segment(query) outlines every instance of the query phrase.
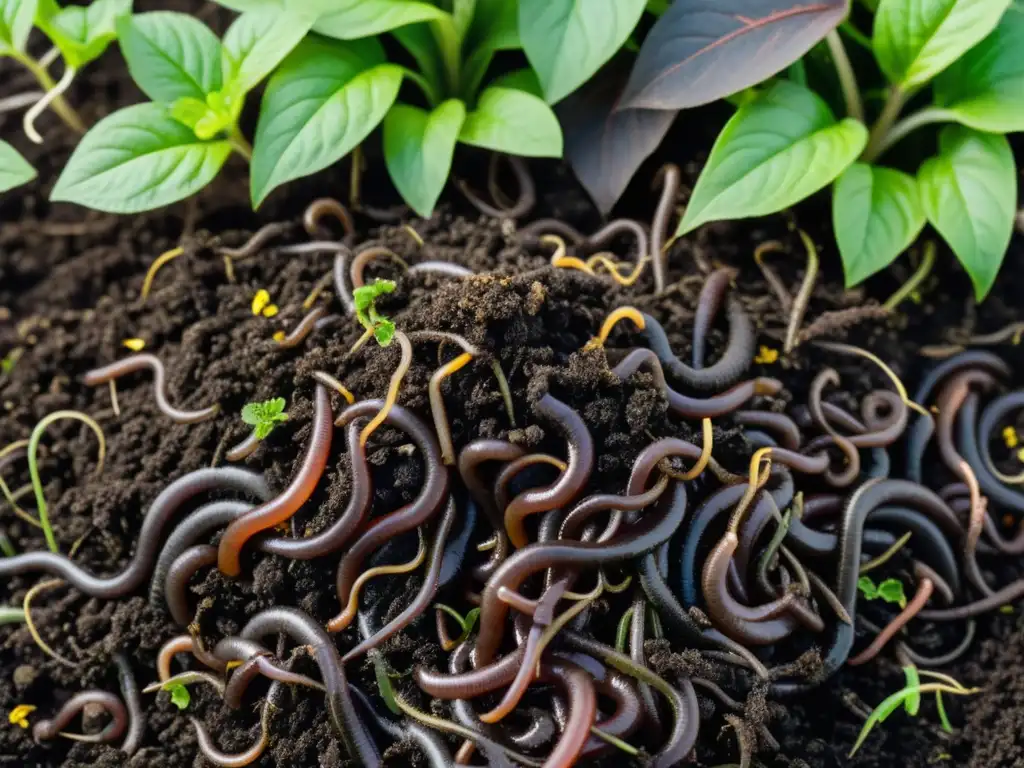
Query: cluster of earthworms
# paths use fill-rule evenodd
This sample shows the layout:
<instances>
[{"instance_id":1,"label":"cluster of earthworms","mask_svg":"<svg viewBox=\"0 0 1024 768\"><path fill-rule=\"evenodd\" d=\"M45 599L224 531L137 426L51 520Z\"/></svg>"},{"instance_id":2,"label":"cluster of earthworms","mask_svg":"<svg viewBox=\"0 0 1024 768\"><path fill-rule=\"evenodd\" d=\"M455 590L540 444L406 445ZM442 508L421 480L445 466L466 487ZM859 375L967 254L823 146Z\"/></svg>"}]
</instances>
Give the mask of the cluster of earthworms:
<instances>
[{"instance_id":1,"label":"cluster of earthworms","mask_svg":"<svg viewBox=\"0 0 1024 768\"><path fill-rule=\"evenodd\" d=\"M129 565L115 576L96 576L62 553L34 552L0 559L0 576L49 573L90 597L112 600L135 594L148 582L150 603L164 607L182 630L159 653L156 686L207 684L233 709L251 703L250 686L260 676L270 680L254 745L240 754L224 754L198 718L191 719L201 752L215 766L248 766L265 752L286 686L300 686L326 699L326 716L350 756L363 766L381 765L383 748L395 740L415 744L430 765L571 766L613 753L646 754L654 766L677 766L695 750L702 720L720 715L736 732L742 766L774 743L767 722L746 719L744 702L756 696L780 700L820 685L843 666L865 664L890 646L904 665L943 666L968 650L977 616L1024 595L1024 580L1001 586L987 582L978 558L1024 552L1024 532L1005 534L1024 510L1012 457L992 452L1024 404L1024 392L1007 390L1011 371L991 352L965 351L938 364L912 393L882 365L882 386L857 398L843 389L839 368L824 367L811 375L804 402L785 404L780 380L750 374L757 340L753 322L731 290L732 270L709 273L694 312L691 353L684 361L655 317L626 305L613 312L580 354L603 354L609 375L626 387L641 379L659 392L669 415L703 437L696 442L659 434L634 455L627 482L613 489L596 470L597 447L584 413L556 384L533 391L518 419L547 430L543 451L498 438L456 443L448 425L442 382L485 351L444 330L397 333L402 356L385 398L356 401L335 376L318 370L309 382L314 406L307 444L287 487L275 493L261 474L229 465L196 470L172 482L150 503ZM194 631L189 585L200 569L215 567L228 578L244 577L255 557L327 561L335 570L336 615L321 618L294 607L272 607L249 618L238 634L208 644ZM99 704L112 720L93 741L116 742L130 755L144 738L143 706L124 658L117 660L124 696L85 690L32 731L38 741L55 737L87 704ZM565 240L589 249L626 230L636 235L639 265L653 260L665 285L662 242L674 191L660 205L651 236L636 222L613 223L589 238L556 221L528 226L524 240L557 237L554 266L596 274L599 265L617 274L617 265L565 255ZM336 253L333 280L344 320L369 260L394 256L377 246L355 252L352 220L337 202L323 199L306 211L306 229L316 238L327 216L337 217L346 235L279 249ZM416 498L394 511L375 510L369 451L379 425L404 433L424 471ZM306 537L282 532L321 486L336 439L342 439L352 487L344 509L324 528ZM396 398L415 344L448 342L462 351L430 379L428 415L400 406ZM189 412L170 405L160 359L143 353L87 373L90 387L147 369L153 374L156 405L167 418L187 425L217 416L217 405ZM393 638L411 628L440 647L448 664L414 667L410 686L393 691L385 652ZM858 578L875 568L905 580L911 598L898 614L858 600ZM922 621L963 621L964 640L940 655L914 648L914 630ZM369 579L407 579L415 572L419 581L398 611L360 598ZM749 464L716 458L713 427L739 427L750 446ZM413 537L420 543L412 561L368 568L366 564L388 544ZM227 271L284 231L272 224L241 248L221 251ZM333 317L320 305L280 343L298 346ZM445 262L403 263L398 266L455 280L474 279L468 269ZM814 355L858 365L870 354L849 345L821 343ZM352 666L368 661L376 668L379 690L362 689L350 681ZM728 340L711 363L708 338L721 314ZM302 655L316 663L319 679L292 671ZM225 453L228 461L243 459L255 446L244 442ZM492 385L513 401L498 365ZM173 658L187 657L188 671L172 673ZM630 345L610 346L614 325ZM668 169L664 185L678 184L678 172ZM453 606L436 602L441 592L459 601ZM453 639L453 615L464 631Z\"/></svg>"}]
</instances>

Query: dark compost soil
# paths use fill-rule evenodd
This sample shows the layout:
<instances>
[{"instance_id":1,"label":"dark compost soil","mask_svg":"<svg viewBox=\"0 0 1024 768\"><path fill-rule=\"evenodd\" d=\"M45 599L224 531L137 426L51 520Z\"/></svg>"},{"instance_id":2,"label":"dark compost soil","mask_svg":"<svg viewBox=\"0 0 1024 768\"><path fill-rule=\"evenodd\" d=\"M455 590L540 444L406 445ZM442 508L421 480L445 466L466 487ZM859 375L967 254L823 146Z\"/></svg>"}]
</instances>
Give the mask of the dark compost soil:
<instances>
[{"instance_id":1,"label":"dark compost soil","mask_svg":"<svg viewBox=\"0 0 1024 768\"><path fill-rule=\"evenodd\" d=\"M271 336L302 318L302 301L331 267L330 255L284 256L269 248L234 265L235 281L229 281L216 247L241 244L262 223L276 219L294 224L279 244L305 240L297 217L312 198L345 188L344 167L296 185L255 217L248 209L243 167L233 161L214 185L192 203L134 217L113 217L44 202L72 141L58 125L46 122L46 153L20 143L44 182L0 200L0 353L24 350L12 370L0 379L0 447L27 436L39 419L56 409L82 409L99 419L106 434L108 459L97 477L95 438L75 421L51 426L39 466L61 549L96 574L117 573L131 556L145 508L169 481L209 464L247 433L237 414L245 403L277 396L287 398L289 417L246 462L278 490L286 485L307 440L311 415L312 371L330 371L361 399L383 396L398 356L396 347L347 352L362 330L350 321L331 324L294 349L281 349ZM647 299L649 272L636 290L547 265L548 251L523 245L511 227L476 216L454 197L433 220L410 222L424 245L400 227L378 228L362 219L358 242L379 241L411 263L428 257L467 265L481 276L459 282L401 273L387 264L373 274L398 280L398 290L379 305L403 329L456 331L498 358L510 380L519 429L511 428L488 364L475 363L451 377L444 390L457 446L479 437L500 437L560 454L560 437L531 417L530 404L546 387L581 412L597 448L593 490L621 490L636 455L654 433L699 441L697 426L670 418L649 377L636 375L623 385L609 377L602 353L577 354L613 307L632 302L664 323L676 351L683 358L705 264L737 267L737 291L767 346L778 347L786 319L749 256L760 242L779 238L787 253L773 259L793 287L804 271L800 242L782 219L712 225L671 253L671 288L660 300ZM903 674L889 655L865 667L845 670L814 693L785 704L748 702L747 718L764 718L782 749L755 758L767 766L1024 765L1024 631L1011 614L982 619L975 650L945 672L987 691L947 705L959 732L944 735L929 703L915 720L899 712L878 729L853 760L845 758L868 710L902 685ZM74 692L90 687L118 690L111 653L128 650L140 682L151 681L158 647L179 632L160 603L151 608L144 596L101 602L63 588L37 597L32 614L45 640L76 664L69 668L42 654L23 627L0 627L0 712L27 702L46 717ZM849 338L879 354L911 386L926 366L919 346L944 342L952 331L992 330L1019 318L1024 243L1016 239L993 297L977 309L949 256L905 314L856 326ZM333 561L294 562L253 554L244 561L244 578L232 582L214 570L192 582L202 635L215 639L237 632L249 616L271 605L295 605L324 620L337 613ZM162 695L145 699L148 720L144 747L128 763L118 750L59 740L38 746L15 725L0 727L0 765L182 767L201 763L189 721ZM157 411L145 374L118 383L120 417L114 416L106 388L86 389L81 374L125 355L127 338L139 338L167 364L171 401L191 408L219 402L219 418L194 426L173 425ZM327 724L320 695L296 694L274 722L272 744L257 765L334 767L347 759ZM373 441L374 510L393 510L414 498L423 469L403 448L401 435L384 429ZM834 251L823 246L824 276L815 291L808 316L884 298L908 276L909 266L899 266L857 291L843 292ZM202 719L225 751L243 750L255 739L258 717L250 706L230 711L203 687L194 687L189 713ZM348 462L337 438L326 476L299 520L300 533L320 530L345 505L350 485ZM565 169L544 166L537 215L557 214L588 232L598 221ZM138 97L131 85L107 73L120 71L100 61L71 95L90 121ZM429 613L386 647L394 669L442 662ZM802 399L823 356L809 348L757 372L784 380L777 407ZM398 402L427 416L426 383L438 363L437 345L419 345ZM718 715L702 724L697 763L709 766L736 761L735 737ZM708 137L681 128L669 145L691 184ZM739 472L751 451L737 429L717 425L714 457ZM886 383L872 367L830 357L853 396ZM622 211L648 220L655 201L648 187L657 159L639 174ZM2 527L20 552L45 548L39 532L5 513ZM147 302L138 300L142 280L154 257L181 242L186 252L159 272ZM798 223L827 244L826 213L817 202L800 210ZM17 605L37 579L25 577L2 585L2 603ZM409 599L400 580L367 593L384 606ZM282 311L273 319L252 315L251 300L262 287ZM955 631L926 624L921 636L945 649L956 643ZM374 691L372 667L355 661L348 675L365 690ZM1000 585L1016 577L1018 567L1005 561L986 562ZM389 748L388 765L407 765L419 758L405 744ZM679 660L654 647L651 662L667 668ZM1021 352L1008 346L1000 350L1019 373ZM0 135L15 135L17 121L0 117ZM609 625L614 624L623 606L603 603ZM15 488L28 481L20 464L8 479ZM620 329L608 347L627 348L629 336ZM721 349L725 329L712 333L712 354ZM459 605L459 589L437 599ZM691 156L679 157L678 147L696 147Z\"/></svg>"}]
</instances>

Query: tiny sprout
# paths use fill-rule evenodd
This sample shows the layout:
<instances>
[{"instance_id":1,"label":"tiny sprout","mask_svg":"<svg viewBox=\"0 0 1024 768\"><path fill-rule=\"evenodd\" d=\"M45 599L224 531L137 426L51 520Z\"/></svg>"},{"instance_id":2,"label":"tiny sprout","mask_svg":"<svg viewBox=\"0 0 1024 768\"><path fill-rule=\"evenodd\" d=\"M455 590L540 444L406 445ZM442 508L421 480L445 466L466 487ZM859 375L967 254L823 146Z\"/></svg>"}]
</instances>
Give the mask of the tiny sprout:
<instances>
[{"instance_id":1,"label":"tiny sprout","mask_svg":"<svg viewBox=\"0 0 1024 768\"><path fill-rule=\"evenodd\" d=\"M396 329L395 324L388 318L378 313L375 304L376 299L382 295L391 293L396 289L395 281L378 279L372 283L355 289L353 293L353 297L357 318L362 326L374 336L380 346L385 347L389 345L393 339Z\"/></svg>"},{"instance_id":2,"label":"tiny sprout","mask_svg":"<svg viewBox=\"0 0 1024 768\"><path fill-rule=\"evenodd\" d=\"M17 347L7 354L0 362L0 374L8 375L12 371L23 353L22 347Z\"/></svg>"},{"instance_id":3,"label":"tiny sprout","mask_svg":"<svg viewBox=\"0 0 1024 768\"><path fill-rule=\"evenodd\" d=\"M180 710L184 710L190 705L190 694L188 690L183 684L175 683L166 688L170 695L170 701Z\"/></svg>"},{"instance_id":4,"label":"tiny sprout","mask_svg":"<svg viewBox=\"0 0 1024 768\"><path fill-rule=\"evenodd\" d=\"M9 724L17 725L23 729L27 729L29 725L28 719L28 715L37 709L34 705L18 704L9 714Z\"/></svg>"},{"instance_id":5,"label":"tiny sprout","mask_svg":"<svg viewBox=\"0 0 1024 768\"><path fill-rule=\"evenodd\" d=\"M288 421L288 416L285 412L286 403L285 399L279 397L267 401L247 404L240 413L243 422L254 427L255 436L257 440L263 440L271 433L278 423Z\"/></svg>"},{"instance_id":6,"label":"tiny sprout","mask_svg":"<svg viewBox=\"0 0 1024 768\"><path fill-rule=\"evenodd\" d=\"M861 576L858 580L857 585L859 590L867 600L881 599L886 602L898 604L902 610L906 606L907 602L902 582L893 578L886 579L876 586L869 576Z\"/></svg>"}]
</instances>

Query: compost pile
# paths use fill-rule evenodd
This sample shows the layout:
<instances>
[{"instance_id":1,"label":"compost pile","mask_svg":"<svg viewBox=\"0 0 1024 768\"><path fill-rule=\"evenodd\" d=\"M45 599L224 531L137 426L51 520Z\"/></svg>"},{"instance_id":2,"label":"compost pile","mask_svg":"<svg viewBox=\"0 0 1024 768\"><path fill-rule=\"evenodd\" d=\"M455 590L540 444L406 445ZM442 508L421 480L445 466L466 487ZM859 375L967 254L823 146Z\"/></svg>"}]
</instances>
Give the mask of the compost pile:
<instances>
[{"instance_id":1,"label":"compost pile","mask_svg":"<svg viewBox=\"0 0 1024 768\"><path fill-rule=\"evenodd\" d=\"M676 196L671 174L652 225L622 219L586 236L561 221L436 219L357 231L337 201L317 200L299 221L278 221L252 233L196 234L158 260L122 253L103 268L117 277L97 307L40 313L4 326L2 342L22 352L3 372L0 477L5 483L4 603L26 606L31 623L4 631L33 658L0 694L0 707L39 706L0 741L28 762L61 758L74 765L185 765L198 749L213 764L597 765L602 760L663 766L727 756L743 765L779 749L773 730L788 703L826 686L839 669L893 656L949 701L972 690L929 672L964 655L975 634L975 618L1024 595L1004 557L1024 552L1018 460L1006 447L1024 400L1005 361L985 348L952 349L909 389L869 346L888 313L876 304L816 306L806 323L816 269L791 289L768 266L756 294L686 243L663 249L665 220ZM239 417L244 405L284 399L264 436ZM868 600L864 577L875 586L898 581L906 592L900 600ZM84 711L87 745L61 739ZM851 328L869 343L838 342ZM796 236L777 247L799 253ZM185 690L187 712L170 703ZM44 663L30 633L49 649ZM999 343L1013 331L973 342Z\"/></svg>"}]
</instances>

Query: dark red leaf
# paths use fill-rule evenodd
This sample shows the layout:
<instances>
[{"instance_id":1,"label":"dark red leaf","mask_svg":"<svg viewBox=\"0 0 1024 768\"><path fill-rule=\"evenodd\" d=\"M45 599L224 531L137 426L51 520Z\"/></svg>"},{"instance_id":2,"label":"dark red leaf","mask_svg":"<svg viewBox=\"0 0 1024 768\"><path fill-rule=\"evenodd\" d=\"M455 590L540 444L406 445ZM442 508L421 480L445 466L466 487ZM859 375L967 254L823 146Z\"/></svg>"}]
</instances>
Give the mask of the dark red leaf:
<instances>
[{"instance_id":1,"label":"dark red leaf","mask_svg":"<svg viewBox=\"0 0 1024 768\"><path fill-rule=\"evenodd\" d=\"M843 20L847 12L847 0L675 0L664 15L655 23L642 46L618 108L683 109L709 103L766 80L797 60Z\"/></svg>"},{"instance_id":2,"label":"dark red leaf","mask_svg":"<svg viewBox=\"0 0 1024 768\"><path fill-rule=\"evenodd\" d=\"M602 213L607 213L615 204L642 163L660 144L676 115L676 111L629 109L613 111L629 71L629 58L615 59L583 86L560 103L556 109L562 125L565 142L565 154L575 173Z\"/></svg>"}]
</instances>

